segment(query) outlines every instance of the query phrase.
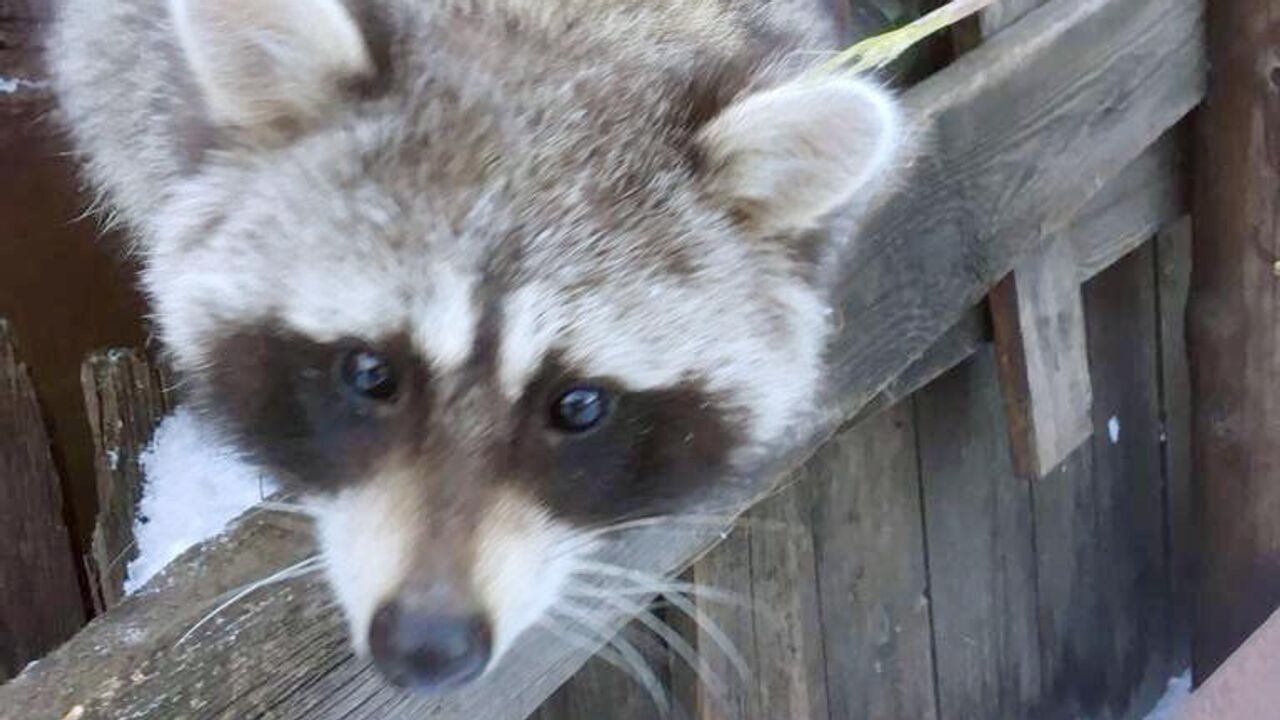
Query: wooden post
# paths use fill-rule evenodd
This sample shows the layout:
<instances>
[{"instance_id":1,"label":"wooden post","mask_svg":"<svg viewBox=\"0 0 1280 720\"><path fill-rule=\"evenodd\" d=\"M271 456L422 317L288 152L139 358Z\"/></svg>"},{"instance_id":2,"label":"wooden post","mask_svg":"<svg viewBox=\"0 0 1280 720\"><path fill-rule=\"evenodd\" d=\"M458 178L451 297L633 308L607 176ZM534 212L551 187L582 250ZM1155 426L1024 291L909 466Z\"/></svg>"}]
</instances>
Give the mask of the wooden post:
<instances>
[{"instance_id":1,"label":"wooden post","mask_svg":"<svg viewBox=\"0 0 1280 720\"><path fill-rule=\"evenodd\" d=\"M19 360L6 322L0 319L0 681L13 675L73 634L85 621L85 611L70 540L64 524L60 480L54 465L42 415L27 370Z\"/></svg>"},{"instance_id":2,"label":"wooden post","mask_svg":"<svg viewBox=\"0 0 1280 720\"><path fill-rule=\"evenodd\" d=\"M98 513L93 530L91 552L86 559L95 606L100 613L115 605L122 597L128 561L138 556L133 537L135 511L144 487L140 456L168 408L162 376L139 350L114 349L90 356L82 366L81 381L90 428L94 439Z\"/></svg>"},{"instance_id":3,"label":"wooden post","mask_svg":"<svg viewBox=\"0 0 1280 720\"><path fill-rule=\"evenodd\" d=\"M1280 0L1236 0L1206 3L1211 76L1208 98L1199 120L1195 232L1189 334L1193 387L1195 462L1201 525L1201 575L1194 655L1195 677L1202 681L1280 604L1280 173L1280 20Z\"/></svg>"}]
</instances>

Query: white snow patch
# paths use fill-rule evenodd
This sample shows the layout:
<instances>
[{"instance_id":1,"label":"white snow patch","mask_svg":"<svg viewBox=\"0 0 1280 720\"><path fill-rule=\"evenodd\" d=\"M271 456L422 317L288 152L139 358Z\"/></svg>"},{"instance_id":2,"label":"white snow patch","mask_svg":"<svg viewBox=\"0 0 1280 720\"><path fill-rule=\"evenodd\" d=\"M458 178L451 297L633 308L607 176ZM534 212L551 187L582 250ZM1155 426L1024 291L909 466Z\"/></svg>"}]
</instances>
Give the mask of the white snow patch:
<instances>
[{"instance_id":1,"label":"white snow patch","mask_svg":"<svg viewBox=\"0 0 1280 720\"><path fill-rule=\"evenodd\" d=\"M0 76L0 95L11 95L16 94L23 89L42 89L48 87L48 83L43 81L35 81L22 78L13 78Z\"/></svg>"},{"instance_id":2,"label":"white snow patch","mask_svg":"<svg viewBox=\"0 0 1280 720\"><path fill-rule=\"evenodd\" d=\"M225 445L190 410L179 408L158 426L151 444L140 458L146 482L135 520L134 534L139 554L128 566L125 592L131 594L141 587L166 565L190 547L221 533L228 523L275 491L276 485L263 471L247 462L236 450Z\"/></svg>"},{"instance_id":3,"label":"white snow patch","mask_svg":"<svg viewBox=\"0 0 1280 720\"><path fill-rule=\"evenodd\" d=\"M1117 444L1119 440L1121 427L1119 419L1117 416L1112 416L1108 421L1107 426L1109 439L1112 444Z\"/></svg>"},{"instance_id":4,"label":"white snow patch","mask_svg":"<svg viewBox=\"0 0 1280 720\"><path fill-rule=\"evenodd\" d=\"M1153 710L1146 716L1146 720L1173 720L1191 695L1191 672L1189 669L1169 680L1166 693L1159 701Z\"/></svg>"}]
</instances>

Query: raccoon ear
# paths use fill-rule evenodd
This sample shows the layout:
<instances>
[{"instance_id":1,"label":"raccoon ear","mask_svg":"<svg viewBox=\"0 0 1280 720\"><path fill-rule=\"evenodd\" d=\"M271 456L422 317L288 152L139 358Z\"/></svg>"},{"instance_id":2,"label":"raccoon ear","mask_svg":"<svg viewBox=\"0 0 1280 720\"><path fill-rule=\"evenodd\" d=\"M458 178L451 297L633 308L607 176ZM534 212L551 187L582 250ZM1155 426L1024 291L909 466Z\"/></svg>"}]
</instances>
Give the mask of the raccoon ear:
<instances>
[{"instance_id":1,"label":"raccoon ear","mask_svg":"<svg viewBox=\"0 0 1280 720\"><path fill-rule=\"evenodd\" d=\"M341 99L345 84L371 73L374 65L357 23L340 0L168 0L179 43L214 124L255 130L281 123L304 122L323 113Z\"/></svg>"},{"instance_id":2,"label":"raccoon ear","mask_svg":"<svg viewBox=\"0 0 1280 720\"><path fill-rule=\"evenodd\" d=\"M899 153L903 132L899 109L887 91L857 78L833 78L816 81L801 81L749 95L726 108L700 131L698 138L710 187L757 231L766 234L802 232L816 227L836 211L851 206L869 195L876 180L884 180Z\"/></svg>"}]
</instances>

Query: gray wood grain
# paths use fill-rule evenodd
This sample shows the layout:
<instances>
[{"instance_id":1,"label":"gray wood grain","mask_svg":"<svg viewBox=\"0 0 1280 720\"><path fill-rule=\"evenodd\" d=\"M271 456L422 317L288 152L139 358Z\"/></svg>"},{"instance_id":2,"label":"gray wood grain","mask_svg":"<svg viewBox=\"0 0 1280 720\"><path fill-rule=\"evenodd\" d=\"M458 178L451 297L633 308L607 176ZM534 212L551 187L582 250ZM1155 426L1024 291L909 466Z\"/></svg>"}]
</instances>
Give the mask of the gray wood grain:
<instances>
[{"instance_id":1,"label":"gray wood grain","mask_svg":"<svg viewBox=\"0 0 1280 720\"><path fill-rule=\"evenodd\" d=\"M1026 436L1013 438L1022 477L1042 477L1090 437L1092 400L1089 365L1086 350L1084 312L1073 247L1069 237L1058 235L1022 262L1013 274L1014 294L992 295L992 313L1009 313L1016 318L996 326L1015 328L1020 337L1016 347L1020 349L1027 399L1018 405L1026 408L1026 421L1018 424ZM1001 333L996 334L997 345L1002 343ZM1012 352L1002 346L1001 352Z\"/></svg>"},{"instance_id":2,"label":"gray wood grain","mask_svg":"<svg viewBox=\"0 0 1280 720\"><path fill-rule=\"evenodd\" d=\"M1075 278L1074 251L1067 236L1061 234L1023 259L1003 292L992 293L989 298L1002 374L1006 412L1016 415L1008 421L1014 469L1022 477L1039 477L1058 464L1089 436L1090 382L1084 347L1084 326L1082 302ZM978 17L980 39L986 40L1042 4L1046 0L1004 0L983 10Z\"/></svg>"},{"instance_id":3,"label":"gray wood grain","mask_svg":"<svg viewBox=\"0 0 1280 720\"><path fill-rule=\"evenodd\" d=\"M992 348L988 347L915 396L934 631L934 652L937 664L939 719L944 720L1035 717L1041 690L1031 489L1027 481L1015 477L1011 464Z\"/></svg>"},{"instance_id":4,"label":"gray wood grain","mask_svg":"<svg viewBox=\"0 0 1280 720\"><path fill-rule=\"evenodd\" d=\"M830 718L909 718L925 720L937 717L931 644L930 613L916 451L917 433L908 403L902 403L837 436L814 457L808 468L813 486L813 534L818 572Z\"/></svg>"},{"instance_id":5,"label":"gray wood grain","mask_svg":"<svg viewBox=\"0 0 1280 720\"><path fill-rule=\"evenodd\" d=\"M794 475L780 491L745 514L742 526L693 566L692 580L707 587L726 588L740 597L743 604L725 604L710 600L696 601L703 623L714 623L749 661L749 674L742 678L703 625L697 629L697 645L719 677L731 686L727 703L715 697L714 688L705 682L698 688L695 718L828 718L827 689L813 535L810 531L810 496L815 464L822 461L817 458Z\"/></svg>"},{"instance_id":6,"label":"gray wood grain","mask_svg":"<svg viewBox=\"0 0 1280 720\"><path fill-rule=\"evenodd\" d=\"M137 556L133 533L136 507L143 493L143 474L139 459L168 408L163 378L141 351L117 349L95 354L87 358L81 369L81 381L90 428L94 440L98 509L88 563L95 604L99 613L113 606L122 598L128 562Z\"/></svg>"},{"instance_id":7,"label":"gray wood grain","mask_svg":"<svg viewBox=\"0 0 1280 720\"><path fill-rule=\"evenodd\" d=\"M86 621L75 557L63 519L61 482L52 458L44 420L26 366L20 361L8 323L0 318L0 679L7 679L75 633Z\"/></svg>"},{"instance_id":8,"label":"gray wood grain","mask_svg":"<svg viewBox=\"0 0 1280 720\"><path fill-rule=\"evenodd\" d=\"M1080 282L1085 282L1129 253L1186 212L1189 205L1184 188L1187 182L1182 149L1182 133L1174 130L1167 133L1107 184L1083 207L1065 233L1074 247Z\"/></svg>"},{"instance_id":9,"label":"gray wood grain","mask_svg":"<svg viewBox=\"0 0 1280 720\"><path fill-rule=\"evenodd\" d=\"M928 153L909 168L899 191L886 201L846 260L847 273L838 287L845 328L829 352L832 380L827 403L754 474L720 489L714 504L721 510L747 507L781 477L798 467L831 433L916 360L1008 271L1022 253L1060 230L1095 191L1197 103L1204 89L1199 0L1055 0L906 94L905 102L928 132ZM226 613L227 623L241 622L241 642L201 634L178 652L171 648L173 628L188 626L196 612L196 588L209 590L207 571L240 557L261 575L287 557L299 558L307 551L302 540L248 536L242 531L181 561L153 585L154 591L123 604L55 655L56 660L0 689L0 708L18 717L47 716L49 709L84 703L90 716L208 717L222 715L326 718L454 717L523 718L585 661L588 653L559 645L541 632L529 633L487 679L445 698L426 700L405 696L376 682L366 667L342 654L343 632L322 594L276 593ZM612 549L609 559L654 572L677 572L715 543L719 535L638 533ZM149 613L151 625L128 650L102 655L94 647L119 648L122 619ZM116 678L131 677L143 657L148 673L112 696L99 692ZM183 698L182 712L172 711L157 698ZM211 664L224 673L218 683L208 683ZM302 651L302 646L329 648L324 652Z\"/></svg>"},{"instance_id":10,"label":"gray wood grain","mask_svg":"<svg viewBox=\"0 0 1280 720\"><path fill-rule=\"evenodd\" d=\"M1170 661L1171 614L1165 544L1164 483L1161 458L1155 293L1150 244L1144 246L1086 285L1085 297L1095 401L1093 440L1035 487L1042 668L1047 702L1065 717L1088 717L1100 720L1142 718L1162 692L1169 677L1177 670Z\"/></svg>"},{"instance_id":11,"label":"gray wood grain","mask_svg":"<svg viewBox=\"0 0 1280 720\"><path fill-rule=\"evenodd\" d=\"M1167 520L1174 623L1171 632L1174 642L1172 663L1177 667L1190 667L1196 570L1196 535L1193 487L1191 389L1186 340L1186 317L1191 275L1192 226L1189 215L1163 228L1156 238L1155 251L1159 316L1163 456L1167 489Z\"/></svg>"}]
</instances>

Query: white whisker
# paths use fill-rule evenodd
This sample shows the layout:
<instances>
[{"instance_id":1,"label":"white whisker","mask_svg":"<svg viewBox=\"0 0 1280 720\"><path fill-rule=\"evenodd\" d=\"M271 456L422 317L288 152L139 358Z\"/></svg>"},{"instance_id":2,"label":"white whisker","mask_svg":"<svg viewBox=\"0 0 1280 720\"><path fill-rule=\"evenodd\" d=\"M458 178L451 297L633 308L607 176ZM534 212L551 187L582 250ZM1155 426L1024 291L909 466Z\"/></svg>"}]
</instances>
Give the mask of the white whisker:
<instances>
[{"instance_id":1,"label":"white whisker","mask_svg":"<svg viewBox=\"0 0 1280 720\"><path fill-rule=\"evenodd\" d=\"M678 594L670 594L664 593L663 597L674 607L690 618L716 645L720 651L731 663L742 680L746 681L750 674L748 665L734 643L714 621L700 612L694 602Z\"/></svg>"},{"instance_id":2,"label":"white whisker","mask_svg":"<svg viewBox=\"0 0 1280 720\"><path fill-rule=\"evenodd\" d=\"M586 631L604 640L604 644L613 646L633 670L637 681L648 693L661 714L665 717L669 717L671 713L671 706L669 697L650 665L632 643L616 634L610 634L602 619L577 606L569 606L562 604L552 608L551 613L577 623Z\"/></svg>"},{"instance_id":3,"label":"white whisker","mask_svg":"<svg viewBox=\"0 0 1280 720\"><path fill-rule=\"evenodd\" d=\"M618 651L608 643L603 644L578 632L570 625L551 615L545 615L539 619L538 623L550 632L559 640L570 646L599 658L641 685L643 680L637 677L633 668L629 665Z\"/></svg>"},{"instance_id":4,"label":"white whisker","mask_svg":"<svg viewBox=\"0 0 1280 720\"><path fill-rule=\"evenodd\" d=\"M279 582L290 580L318 570L322 568L322 558L318 556L313 556L285 568L267 577L248 584L237 590L231 591L231 597L220 604L198 621L181 636L175 645L180 645L204 625L225 610L257 590ZM227 597L225 592L222 597Z\"/></svg>"},{"instance_id":5,"label":"white whisker","mask_svg":"<svg viewBox=\"0 0 1280 720\"><path fill-rule=\"evenodd\" d=\"M724 681L719 675L688 641L666 623L641 604L618 597L603 599L610 605L621 612L634 616L637 621L661 638L671 650L687 665L712 693L718 703L727 705L727 687Z\"/></svg>"}]
</instances>

